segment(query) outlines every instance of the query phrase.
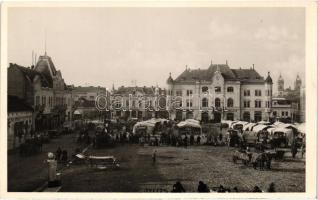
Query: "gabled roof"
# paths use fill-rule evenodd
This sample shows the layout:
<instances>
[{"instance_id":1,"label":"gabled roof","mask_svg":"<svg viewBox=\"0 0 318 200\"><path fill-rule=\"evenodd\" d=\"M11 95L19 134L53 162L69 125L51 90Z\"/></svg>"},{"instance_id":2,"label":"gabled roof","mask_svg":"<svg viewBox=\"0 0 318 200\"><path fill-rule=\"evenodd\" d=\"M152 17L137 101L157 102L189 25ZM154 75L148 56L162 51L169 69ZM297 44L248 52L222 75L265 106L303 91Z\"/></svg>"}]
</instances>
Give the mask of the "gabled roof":
<instances>
[{"instance_id":1,"label":"gabled roof","mask_svg":"<svg viewBox=\"0 0 318 200\"><path fill-rule=\"evenodd\" d=\"M138 86L132 87L128 87L120 86L116 91L115 89L114 94L121 94L125 95L132 94L135 92L139 92L145 95L153 95L155 94L155 90L156 88L152 86L153 87L145 87L147 86L141 87L136 87ZM159 89L159 94L164 93L165 93L165 90L160 88Z\"/></svg>"},{"instance_id":2,"label":"gabled roof","mask_svg":"<svg viewBox=\"0 0 318 200\"><path fill-rule=\"evenodd\" d=\"M253 83L251 82L260 83L264 83L264 78L258 74L258 72L253 69L230 69L230 67L226 64L211 64L208 69L197 69L193 70L187 69L180 74L174 81L175 82L194 82L199 80L210 81L211 81L213 76L214 76L214 73L218 70L220 71L224 79L227 80L240 81L246 83Z\"/></svg>"},{"instance_id":3,"label":"gabled roof","mask_svg":"<svg viewBox=\"0 0 318 200\"><path fill-rule=\"evenodd\" d=\"M49 85L52 85L53 87L53 81L52 76L55 76L57 72L56 68L55 67L53 62L52 61L51 57L50 57L45 54L45 55L39 57L39 59L36 65L34 70L40 72L46 78L49 83Z\"/></svg>"},{"instance_id":4,"label":"gabled roof","mask_svg":"<svg viewBox=\"0 0 318 200\"><path fill-rule=\"evenodd\" d=\"M36 76L39 76L41 81L42 86L45 87L52 87L53 85L54 84L50 84L50 83L46 78L44 75L39 72L32 69L15 64L10 63L10 67L15 67L23 73L25 77L26 77L32 81L33 81Z\"/></svg>"},{"instance_id":5,"label":"gabled roof","mask_svg":"<svg viewBox=\"0 0 318 200\"><path fill-rule=\"evenodd\" d=\"M90 86L86 87L78 86L79 87L74 87L73 90L75 92L106 92L106 88L104 87L98 87L100 86L96 87Z\"/></svg>"},{"instance_id":6,"label":"gabled roof","mask_svg":"<svg viewBox=\"0 0 318 200\"><path fill-rule=\"evenodd\" d=\"M23 100L19 98L16 96L14 96L8 95L8 101L7 106L8 112L23 112L28 111L32 112L33 110L34 109Z\"/></svg>"},{"instance_id":7,"label":"gabled roof","mask_svg":"<svg viewBox=\"0 0 318 200\"><path fill-rule=\"evenodd\" d=\"M236 78L234 73L232 71L227 64L211 64L208 69L210 71L211 79L214 74L216 70L217 71L219 69L221 73L225 80L226 79L234 79Z\"/></svg>"}]
</instances>

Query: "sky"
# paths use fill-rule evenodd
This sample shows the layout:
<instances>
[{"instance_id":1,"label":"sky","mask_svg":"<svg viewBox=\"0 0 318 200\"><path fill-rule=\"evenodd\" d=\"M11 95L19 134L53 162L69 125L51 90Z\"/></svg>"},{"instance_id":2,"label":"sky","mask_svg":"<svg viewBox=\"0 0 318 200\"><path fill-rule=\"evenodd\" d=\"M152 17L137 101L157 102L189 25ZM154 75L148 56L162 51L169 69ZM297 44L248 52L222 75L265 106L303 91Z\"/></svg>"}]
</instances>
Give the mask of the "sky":
<instances>
[{"instance_id":1,"label":"sky","mask_svg":"<svg viewBox=\"0 0 318 200\"><path fill-rule=\"evenodd\" d=\"M191 69L199 68L204 69L210 65L211 61L215 64L225 64L227 59L230 68L250 68L254 64L257 71L266 78L269 70L274 82L274 92L277 88L277 80L280 73L285 80L285 87L292 86L298 73L304 82L305 74L305 10L301 8L56 8L26 8L8 8L8 62L30 67L32 63L32 50L39 56L45 53L45 39L47 53L52 59L57 69L61 71L66 84L101 86L109 88L114 84L116 88L123 85L154 86L166 87L166 82L170 71L173 79L184 71L186 65Z\"/></svg>"}]
</instances>

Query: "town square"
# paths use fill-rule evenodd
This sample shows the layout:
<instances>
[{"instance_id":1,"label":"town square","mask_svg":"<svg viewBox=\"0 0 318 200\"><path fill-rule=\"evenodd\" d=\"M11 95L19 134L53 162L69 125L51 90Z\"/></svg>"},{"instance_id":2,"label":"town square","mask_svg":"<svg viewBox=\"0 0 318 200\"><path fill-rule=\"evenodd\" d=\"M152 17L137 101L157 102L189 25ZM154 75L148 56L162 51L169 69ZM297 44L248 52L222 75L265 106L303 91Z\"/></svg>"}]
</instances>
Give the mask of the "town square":
<instances>
[{"instance_id":1,"label":"town square","mask_svg":"<svg viewBox=\"0 0 318 200\"><path fill-rule=\"evenodd\" d=\"M197 193L231 193L306 192L306 100L305 59L305 10L300 8L81 8L12 8L8 9L9 32L8 41L7 94L7 192L106 192L179 193L186 192Z\"/></svg>"}]
</instances>

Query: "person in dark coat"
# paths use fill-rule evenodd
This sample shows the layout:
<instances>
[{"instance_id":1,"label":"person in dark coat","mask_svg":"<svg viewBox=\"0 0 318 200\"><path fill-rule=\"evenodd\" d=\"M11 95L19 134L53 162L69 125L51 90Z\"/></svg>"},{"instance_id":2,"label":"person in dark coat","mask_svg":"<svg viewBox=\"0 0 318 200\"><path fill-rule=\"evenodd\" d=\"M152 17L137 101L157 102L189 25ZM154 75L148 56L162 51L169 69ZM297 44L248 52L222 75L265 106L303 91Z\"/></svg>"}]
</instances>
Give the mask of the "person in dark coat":
<instances>
[{"instance_id":1,"label":"person in dark coat","mask_svg":"<svg viewBox=\"0 0 318 200\"><path fill-rule=\"evenodd\" d=\"M181 193L182 192L186 192L182 184L180 184L182 183L178 181L173 185L173 189L172 192L177 192Z\"/></svg>"},{"instance_id":2,"label":"person in dark coat","mask_svg":"<svg viewBox=\"0 0 318 200\"><path fill-rule=\"evenodd\" d=\"M200 145L201 137L199 135L197 138L197 145Z\"/></svg>"},{"instance_id":3,"label":"person in dark coat","mask_svg":"<svg viewBox=\"0 0 318 200\"><path fill-rule=\"evenodd\" d=\"M67 150L63 150L62 152L61 161L65 163L68 161L68 154Z\"/></svg>"},{"instance_id":4,"label":"person in dark coat","mask_svg":"<svg viewBox=\"0 0 318 200\"><path fill-rule=\"evenodd\" d=\"M190 139L190 145L193 145L194 143L194 136L195 135L191 134Z\"/></svg>"},{"instance_id":5,"label":"person in dark coat","mask_svg":"<svg viewBox=\"0 0 318 200\"><path fill-rule=\"evenodd\" d=\"M220 185L217 192L220 193L225 193L226 191L224 187L222 186L224 185Z\"/></svg>"},{"instance_id":6,"label":"person in dark coat","mask_svg":"<svg viewBox=\"0 0 318 200\"><path fill-rule=\"evenodd\" d=\"M257 186L255 186L252 192L262 192L262 190Z\"/></svg>"},{"instance_id":7,"label":"person in dark coat","mask_svg":"<svg viewBox=\"0 0 318 200\"><path fill-rule=\"evenodd\" d=\"M184 147L187 148L188 142L188 138L186 134L185 137L183 141Z\"/></svg>"},{"instance_id":8,"label":"person in dark coat","mask_svg":"<svg viewBox=\"0 0 318 200\"><path fill-rule=\"evenodd\" d=\"M208 186L201 181L199 181L198 190L198 192L202 193L207 192L209 192Z\"/></svg>"},{"instance_id":9,"label":"person in dark coat","mask_svg":"<svg viewBox=\"0 0 318 200\"><path fill-rule=\"evenodd\" d=\"M297 146L295 141L294 141L291 146L292 157L295 158L298 151Z\"/></svg>"},{"instance_id":10,"label":"person in dark coat","mask_svg":"<svg viewBox=\"0 0 318 200\"><path fill-rule=\"evenodd\" d=\"M275 184L273 182L269 185L268 192L276 192L275 189Z\"/></svg>"},{"instance_id":11,"label":"person in dark coat","mask_svg":"<svg viewBox=\"0 0 318 200\"><path fill-rule=\"evenodd\" d=\"M56 151L56 158L54 158L58 161L60 161L62 153L62 151L60 147L58 147L58 149Z\"/></svg>"}]
</instances>

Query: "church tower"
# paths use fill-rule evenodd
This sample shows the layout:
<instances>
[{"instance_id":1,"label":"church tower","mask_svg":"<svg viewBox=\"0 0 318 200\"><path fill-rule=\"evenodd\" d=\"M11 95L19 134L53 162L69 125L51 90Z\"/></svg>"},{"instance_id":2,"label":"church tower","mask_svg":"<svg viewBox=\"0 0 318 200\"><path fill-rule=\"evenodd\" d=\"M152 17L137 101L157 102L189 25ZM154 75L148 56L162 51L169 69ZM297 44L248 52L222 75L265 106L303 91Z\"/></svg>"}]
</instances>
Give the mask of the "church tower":
<instances>
[{"instance_id":1,"label":"church tower","mask_svg":"<svg viewBox=\"0 0 318 200\"><path fill-rule=\"evenodd\" d=\"M281 75L280 73L280 75L277 82L278 88L278 96L283 96L284 92L284 80Z\"/></svg>"},{"instance_id":2,"label":"church tower","mask_svg":"<svg viewBox=\"0 0 318 200\"><path fill-rule=\"evenodd\" d=\"M300 91L302 83L302 82L298 74L297 75L294 86L294 90Z\"/></svg>"}]
</instances>

